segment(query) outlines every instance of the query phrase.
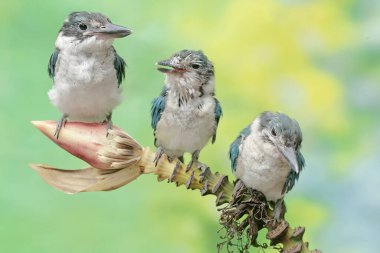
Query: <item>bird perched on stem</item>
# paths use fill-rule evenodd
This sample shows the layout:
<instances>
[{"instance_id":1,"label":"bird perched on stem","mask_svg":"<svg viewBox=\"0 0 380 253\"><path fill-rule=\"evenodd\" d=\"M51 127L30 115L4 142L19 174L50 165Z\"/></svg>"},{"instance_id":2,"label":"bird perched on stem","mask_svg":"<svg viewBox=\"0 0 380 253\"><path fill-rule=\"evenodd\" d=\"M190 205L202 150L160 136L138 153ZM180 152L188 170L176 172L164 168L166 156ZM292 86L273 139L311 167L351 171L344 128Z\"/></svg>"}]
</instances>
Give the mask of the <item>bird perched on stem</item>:
<instances>
[{"instance_id":1,"label":"bird perched on stem","mask_svg":"<svg viewBox=\"0 0 380 253\"><path fill-rule=\"evenodd\" d=\"M156 147L158 147L155 160L156 164L164 152L167 155L170 161L176 157L183 162L183 156L185 152L192 153L192 158L186 169L190 169L193 164L197 166L204 166L198 160L201 149L206 145L211 137L214 144L216 138L216 133L219 121L222 114L222 110L219 102L214 96L214 66L202 51L182 50L173 55L168 59L157 62L159 66L158 70L165 74L165 86L160 95L153 100L151 111L152 120L151 125L154 130L155 142Z\"/></svg>"},{"instance_id":2,"label":"bird perched on stem","mask_svg":"<svg viewBox=\"0 0 380 253\"><path fill-rule=\"evenodd\" d=\"M305 162L303 156L300 151L302 140L302 133L298 123L283 113L264 112L242 131L231 145L229 153L233 172L235 176L239 179L248 187L259 191L263 193L268 201L274 204L274 212L275 220L278 221L284 216L285 210L285 206L283 200L285 194L291 190L299 176Z\"/></svg>"},{"instance_id":3,"label":"bird perched on stem","mask_svg":"<svg viewBox=\"0 0 380 253\"><path fill-rule=\"evenodd\" d=\"M129 29L112 23L109 18L99 13L83 12L73 12L68 16L59 32L55 45L55 52L51 55L48 67L48 72L50 77L54 79L54 84L48 95L52 103L61 111L63 115L57 125L55 135L58 138L61 129L67 119L86 122L102 122L107 123L108 129L112 127L112 111L121 101L121 91L119 87L125 75L125 62L116 52L112 44L115 39L127 36L132 33Z\"/></svg>"}]
</instances>

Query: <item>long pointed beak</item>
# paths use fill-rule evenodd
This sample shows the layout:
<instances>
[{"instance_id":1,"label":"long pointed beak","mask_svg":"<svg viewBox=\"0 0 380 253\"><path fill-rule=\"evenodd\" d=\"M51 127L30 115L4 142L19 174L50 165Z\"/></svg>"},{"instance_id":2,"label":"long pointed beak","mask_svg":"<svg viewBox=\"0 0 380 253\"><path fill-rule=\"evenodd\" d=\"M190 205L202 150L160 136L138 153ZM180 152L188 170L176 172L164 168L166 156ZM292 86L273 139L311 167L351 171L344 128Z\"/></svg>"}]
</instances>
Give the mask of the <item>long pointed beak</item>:
<instances>
[{"instance_id":1,"label":"long pointed beak","mask_svg":"<svg viewBox=\"0 0 380 253\"><path fill-rule=\"evenodd\" d=\"M107 24L99 29L100 30L95 33L101 36L99 37L103 37L120 38L125 37L131 34L132 32L131 30L125 27L117 25L110 23Z\"/></svg>"},{"instance_id":2,"label":"long pointed beak","mask_svg":"<svg viewBox=\"0 0 380 253\"><path fill-rule=\"evenodd\" d=\"M292 147L288 147L280 143L276 143L276 147L288 162L292 170L296 172L298 175L299 171L299 168L295 149Z\"/></svg>"}]
</instances>

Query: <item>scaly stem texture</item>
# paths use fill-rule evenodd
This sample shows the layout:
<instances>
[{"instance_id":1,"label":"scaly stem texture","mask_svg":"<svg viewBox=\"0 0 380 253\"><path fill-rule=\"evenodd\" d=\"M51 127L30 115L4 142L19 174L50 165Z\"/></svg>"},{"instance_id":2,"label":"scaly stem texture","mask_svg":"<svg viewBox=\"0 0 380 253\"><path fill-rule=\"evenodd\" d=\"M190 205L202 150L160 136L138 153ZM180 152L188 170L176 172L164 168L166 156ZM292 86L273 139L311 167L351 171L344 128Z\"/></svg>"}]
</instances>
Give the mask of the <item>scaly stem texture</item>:
<instances>
[{"instance_id":1,"label":"scaly stem texture","mask_svg":"<svg viewBox=\"0 0 380 253\"><path fill-rule=\"evenodd\" d=\"M316 253L321 251L316 250L310 251L308 248L308 243L303 241L302 237L305 231L304 227L291 228L286 221L282 221L278 224L274 224L273 213L266 203L265 199L253 198L252 191L242 186L240 190L233 183L229 181L227 176L219 173L212 173L208 167L199 169L194 166L187 170L187 166L176 159L170 163L164 154L156 166L153 162L155 155L149 148L145 148L138 164L144 173L153 173L157 175L159 181L167 180L174 183L178 186L184 185L187 189L200 190L202 196L211 194L216 196L216 206L228 203L222 210L221 224L227 224L227 233L231 233L231 226L237 228L236 233L239 238L246 232L248 238L249 246L259 246L255 240L259 231L264 228L268 228L267 238L272 246L282 244L281 252L286 253ZM248 247L246 246L239 251L244 252L248 252ZM230 227L225 219L231 219ZM226 236L232 239L233 235ZM260 216L256 215L261 212Z\"/></svg>"},{"instance_id":2,"label":"scaly stem texture","mask_svg":"<svg viewBox=\"0 0 380 253\"><path fill-rule=\"evenodd\" d=\"M91 167L79 170L64 170L41 164L31 164L30 166L38 172L45 181L54 187L64 192L72 194L87 191L109 191L130 183L140 176L152 173L157 175L159 181L167 180L174 183L178 186L184 185L187 189L200 190L202 196L211 194L216 196L216 206L222 206L220 222L227 234L222 238L226 240L218 245L219 250L225 244L228 251L237 249L241 252L248 252L251 247L264 247L257 243L256 239L259 232L265 227L268 231L266 238L270 241L270 245L277 248L281 245L280 251L284 253L302 253L319 252L318 250L310 251L307 244L302 238L305 230L303 227L291 228L285 220L274 222L272 210L261 193L247 188L239 181L233 183L229 181L227 176L217 172L213 173L208 167L198 168L194 166L189 169L177 159L170 163L164 154L156 166L154 162L155 154L148 148L143 148L139 143L126 133L117 127L107 133L109 137L105 138L104 126L96 124L76 123L67 123L58 140L54 135L55 122L49 121L37 121L33 123L38 129L59 146L91 165ZM237 240L238 244L232 242Z\"/></svg>"},{"instance_id":3,"label":"scaly stem texture","mask_svg":"<svg viewBox=\"0 0 380 253\"><path fill-rule=\"evenodd\" d=\"M167 180L174 183L178 186L184 185L188 189L196 190L195 189L200 190L202 196L212 194L217 196L216 202L217 206L229 202L231 199L234 186L229 180L227 176L218 173L211 173L210 169L207 167L199 169L194 166L187 170L186 166L177 159L171 162L170 163L164 154L156 166L153 162L155 154L147 148L145 148L139 166L143 167L144 173L153 173L157 175L159 181Z\"/></svg>"}]
</instances>

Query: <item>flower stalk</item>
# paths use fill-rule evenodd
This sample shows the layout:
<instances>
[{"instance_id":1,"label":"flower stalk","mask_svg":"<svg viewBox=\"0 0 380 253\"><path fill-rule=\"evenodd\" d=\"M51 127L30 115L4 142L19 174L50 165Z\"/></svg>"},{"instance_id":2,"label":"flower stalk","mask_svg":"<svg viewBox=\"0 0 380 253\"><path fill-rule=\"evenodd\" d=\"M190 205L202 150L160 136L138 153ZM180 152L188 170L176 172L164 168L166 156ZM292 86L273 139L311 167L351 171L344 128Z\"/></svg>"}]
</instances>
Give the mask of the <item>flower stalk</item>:
<instances>
[{"instance_id":1,"label":"flower stalk","mask_svg":"<svg viewBox=\"0 0 380 253\"><path fill-rule=\"evenodd\" d=\"M255 241L259 232L265 228L269 231L266 236L272 246L283 245L278 249L284 253L318 253L317 249L311 252L308 248L308 243L303 241L302 237L305 231L304 227L291 228L285 220L274 224L273 213L262 194L247 188L239 181L233 183L229 181L227 176L217 172L213 173L209 168L196 168L194 164L188 171L186 166L176 159L171 162L163 154L156 167L154 161L155 153L148 148L143 147L127 133L116 127L106 135L106 126L100 124L78 123L74 122L66 124L62 130L59 139L55 138L54 133L56 123L52 121L34 121L33 123L38 129L55 143L73 155L87 162L91 166L78 170L64 170L41 164L33 164L29 165L50 185L64 192L72 194L80 192L112 190L128 184L144 174L156 174L159 181L167 180L188 189L199 190L202 196L211 194L216 196L216 205L221 207L220 223L225 231L224 240L218 246L218 250L226 245L228 251L237 249L241 252L248 252L250 247L264 247Z\"/></svg>"}]
</instances>

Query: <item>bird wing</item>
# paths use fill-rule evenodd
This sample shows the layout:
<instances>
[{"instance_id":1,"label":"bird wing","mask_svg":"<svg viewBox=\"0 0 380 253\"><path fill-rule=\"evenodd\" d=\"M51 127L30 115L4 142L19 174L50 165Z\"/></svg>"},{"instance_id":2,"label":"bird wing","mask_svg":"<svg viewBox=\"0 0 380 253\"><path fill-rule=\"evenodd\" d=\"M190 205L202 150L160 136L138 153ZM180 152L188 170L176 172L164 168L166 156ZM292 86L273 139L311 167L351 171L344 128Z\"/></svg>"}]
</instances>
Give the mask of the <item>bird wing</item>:
<instances>
[{"instance_id":1,"label":"bird wing","mask_svg":"<svg viewBox=\"0 0 380 253\"><path fill-rule=\"evenodd\" d=\"M114 69L115 67L118 83L118 87L119 87L125 77L125 70L126 64L123 58L117 54L116 50L114 49L115 56L114 63Z\"/></svg>"},{"instance_id":2,"label":"bird wing","mask_svg":"<svg viewBox=\"0 0 380 253\"><path fill-rule=\"evenodd\" d=\"M292 170L290 172L285 182L282 192L282 194L287 193L292 189L296 181L298 180L300 172L301 172L305 164L305 161L303 156L301 152L297 150L296 155L299 170L298 174L296 171Z\"/></svg>"},{"instance_id":3,"label":"bird wing","mask_svg":"<svg viewBox=\"0 0 380 253\"><path fill-rule=\"evenodd\" d=\"M237 160L239 156L240 149L243 141L250 133L251 131L250 126L252 125L249 125L241 131L238 137L234 140L230 146L229 155L231 161L231 165L232 171L236 171Z\"/></svg>"},{"instance_id":4,"label":"bird wing","mask_svg":"<svg viewBox=\"0 0 380 253\"><path fill-rule=\"evenodd\" d=\"M55 70L56 64L59 54L59 49L56 49L50 57L48 65L48 73L50 78L54 78L55 74Z\"/></svg>"},{"instance_id":5,"label":"bird wing","mask_svg":"<svg viewBox=\"0 0 380 253\"><path fill-rule=\"evenodd\" d=\"M219 122L220 119L223 113L222 114L222 109L220 104L218 100L215 98L214 97L215 103L215 124L214 133L212 139L212 145L215 142L216 138L217 129Z\"/></svg>"},{"instance_id":6,"label":"bird wing","mask_svg":"<svg viewBox=\"0 0 380 253\"><path fill-rule=\"evenodd\" d=\"M152 102L151 111L151 125L155 132L157 125L165 108L166 102L167 89L164 87L160 95L161 96L156 97ZM154 142L155 144L156 142L156 138Z\"/></svg>"}]
</instances>

